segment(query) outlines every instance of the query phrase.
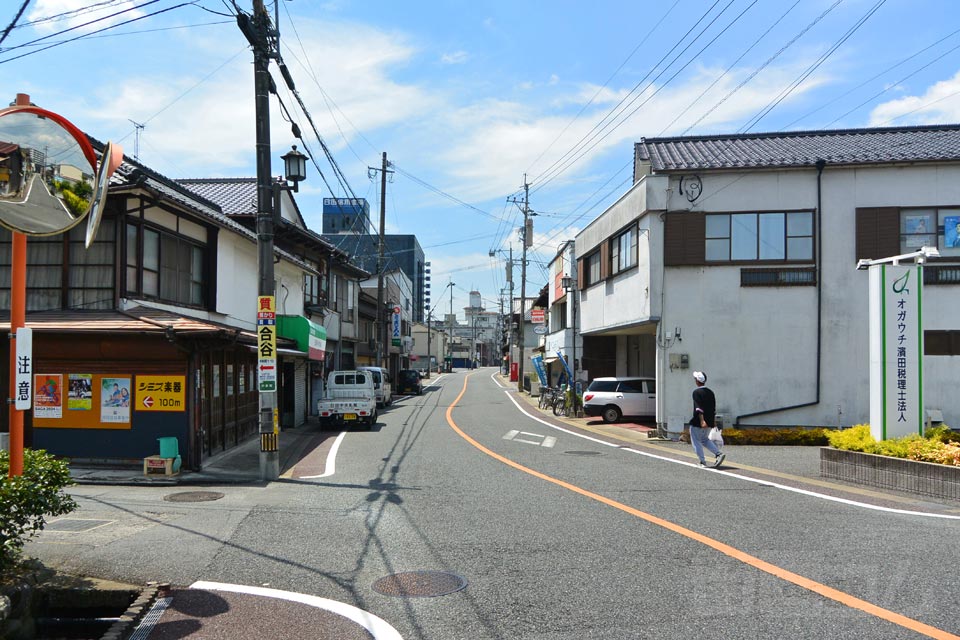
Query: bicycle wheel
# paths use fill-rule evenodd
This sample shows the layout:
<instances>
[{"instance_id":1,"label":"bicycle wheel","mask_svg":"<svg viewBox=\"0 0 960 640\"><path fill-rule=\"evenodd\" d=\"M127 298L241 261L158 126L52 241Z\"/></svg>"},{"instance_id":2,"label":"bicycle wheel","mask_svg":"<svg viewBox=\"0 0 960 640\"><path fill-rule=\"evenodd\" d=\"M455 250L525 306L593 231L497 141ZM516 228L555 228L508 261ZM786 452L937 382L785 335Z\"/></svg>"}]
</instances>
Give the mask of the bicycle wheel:
<instances>
[{"instance_id":1,"label":"bicycle wheel","mask_svg":"<svg viewBox=\"0 0 960 640\"><path fill-rule=\"evenodd\" d=\"M549 396L549 388L545 388L541 390L539 401L539 408L544 409L548 406Z\"/></svg>"},{"instance_id":2,"label":"bicycle wheel","mask_svg":"<svg viewBox=\"0 0 960 640\"><path fill-rule=\"evenodd\" d=\"M565 397L564 399L562 395L555 400L553 407L553 412L555 416L562 417L566 416L567 412Z\"/></svg>"}]
</instances>

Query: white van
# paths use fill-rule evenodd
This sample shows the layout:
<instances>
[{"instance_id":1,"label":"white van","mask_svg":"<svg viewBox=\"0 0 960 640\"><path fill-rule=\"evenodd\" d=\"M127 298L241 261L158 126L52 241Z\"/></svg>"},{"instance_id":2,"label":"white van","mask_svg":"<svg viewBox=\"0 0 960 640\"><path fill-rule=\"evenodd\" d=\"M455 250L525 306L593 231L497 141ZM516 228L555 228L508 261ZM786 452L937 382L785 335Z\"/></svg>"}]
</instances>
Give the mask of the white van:
<instances>
[{"instance_id":1,"label":"white van","mask_svg":"<svg viewBox=\"0 0 960 640\"><path fill-rule=\"evenodd\" d=\"M377 405L381 407L392 405L392 383L388 369L377 367L360 366L356 370L364 371L368 371L372 374L375 390L375 394Z\"/></svg>"}]
</instances>

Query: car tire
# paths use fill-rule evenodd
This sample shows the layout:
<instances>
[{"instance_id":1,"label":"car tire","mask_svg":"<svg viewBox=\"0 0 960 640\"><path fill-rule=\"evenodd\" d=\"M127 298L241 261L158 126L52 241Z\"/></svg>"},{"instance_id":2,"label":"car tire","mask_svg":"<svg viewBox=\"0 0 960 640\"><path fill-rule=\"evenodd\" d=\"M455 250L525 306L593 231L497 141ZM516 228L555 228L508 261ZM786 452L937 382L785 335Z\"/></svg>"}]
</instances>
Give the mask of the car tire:
<instances>
[{"instance_id":1,"label":"car tire","mask_svg":"<svg viewBox=\"0 0 960 640\"><path fill-rule=\"evenodd\" d=\"M605 423L616 423L621 419L622 413L616 405L608 405L602 410L601 417Z\"/></svg>"},{"instance_id":2,"label":"car tire","mask_svg":"<svg viewBox=\"0 0 960 640\"><path fill-rule=\"evenodd\" d=\"M377 421L378 416L376 410L373 415L367 420L366 427L367 431L372 431L373 428Z\"/></svg>"}]
</instances>

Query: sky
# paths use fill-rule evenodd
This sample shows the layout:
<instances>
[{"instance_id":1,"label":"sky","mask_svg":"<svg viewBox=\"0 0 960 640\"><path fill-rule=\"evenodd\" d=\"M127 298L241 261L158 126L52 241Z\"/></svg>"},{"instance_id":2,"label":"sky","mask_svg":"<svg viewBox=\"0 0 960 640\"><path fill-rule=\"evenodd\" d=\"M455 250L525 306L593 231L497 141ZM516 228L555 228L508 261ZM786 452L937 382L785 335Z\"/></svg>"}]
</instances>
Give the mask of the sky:
<instances>
[{"instance_id":1,"label":"sky","mask_svg":"<svg viewBox=\"0 0 960 640\"><path fill-rule=\"evenodd\" d=\"M471 290L479 291L486 309L497 310L506 290L505 263L512 247L515 296L519 296L523 184L528 184L534 231L528 259L526 294L532 297L547 281L547 268L559 248L622 196L630 186L634 144L642 138L950 123L960 123L960 7L955 0L608 0L589 3L575 0L383 2L340 0L266 0L272 16L276 5L281 54L307 112L284 84L275 64L270 69L280 89L270 106L273 174L283 173L281 157L294 143L313 158L296 199L310 229L321 233L322 197L359 197L369 200L374 226L379 225L380 179L368 169L379 168L385 151L392 169L386 191L386 233L415 234L431 266L434 315L453 310L462 317ZM8 32L24 0L0 2L0 76L12 102L16 93L28 93L35 104L60 114L97 139L121 143L126 154L169 178L255 177L253 55L233 16L237 11L252 12L252 0L32 0ZM302 143L294 138L279 101L304 133Z\"/></svg>"}]
</instances>

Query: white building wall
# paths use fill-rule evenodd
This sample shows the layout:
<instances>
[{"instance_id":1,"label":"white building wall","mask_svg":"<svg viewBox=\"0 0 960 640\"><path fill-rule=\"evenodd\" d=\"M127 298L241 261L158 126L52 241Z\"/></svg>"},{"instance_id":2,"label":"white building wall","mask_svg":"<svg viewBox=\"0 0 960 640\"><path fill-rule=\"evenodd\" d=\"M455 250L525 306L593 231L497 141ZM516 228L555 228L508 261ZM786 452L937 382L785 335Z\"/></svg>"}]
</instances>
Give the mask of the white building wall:
<instances>
[{"instance_id":1,"label":"white building wall","mask_svg":"<svg viewBox=\"0 0 960 640\"><path fill-rule=\"evenodd\" d=\"M577 236L575 249L578 259L585 257L606 241L633 222L638 222L638 267L586 288L581 282L580 331L586 335L656 321L660 312L659 298L662 257L662 223L659 214L666 205L667 178L648 176L636 185Z\"/></svg>"},{"instance_id":2,"label":"white building wall","mask_svg":"<svg viewBox=\"0 0 960 640\"><path fill-rule=\"evenodd\" d=\"M659 350L661 421L672 415L690 416L691 370L705 370L718 399L718 412L728 415L728 425L737 416L816 400L817 287L740 287L740 271L742 266L667 267L664 287L663 328L681 327L683 337ZM960 203L960 166L919 166L888 168L834 169L827 165L823 174L821 256L822 337L820 399L816 405L743 419L744 424L790 425L851 425L869 421L867 271L855 271L855 208L881 206L913 207L949 206ZM701 174L704 191L693 207L675 189L669 197L670 210L691 209L709 212L815 210L817 204L816 169L797 171L734 173L723 175ZM925 357L924 362L925 406L941 409L948 424L960 424L960 400L954 391L958 370L955 357ZM960 312L960 291L949 285L924 287L924 329L956 329ZM669 369L669 355L689 354L689 369Z\"/></svg>"}]
</instances>

